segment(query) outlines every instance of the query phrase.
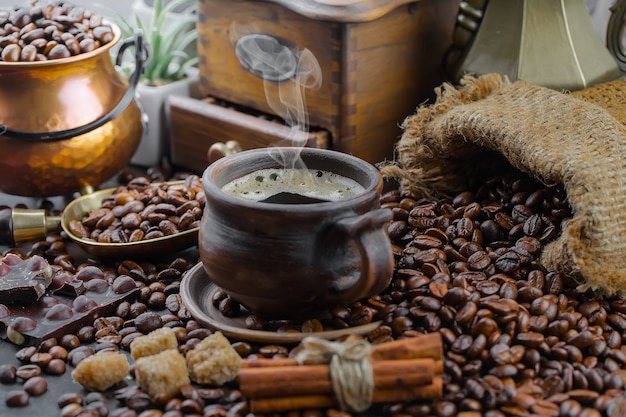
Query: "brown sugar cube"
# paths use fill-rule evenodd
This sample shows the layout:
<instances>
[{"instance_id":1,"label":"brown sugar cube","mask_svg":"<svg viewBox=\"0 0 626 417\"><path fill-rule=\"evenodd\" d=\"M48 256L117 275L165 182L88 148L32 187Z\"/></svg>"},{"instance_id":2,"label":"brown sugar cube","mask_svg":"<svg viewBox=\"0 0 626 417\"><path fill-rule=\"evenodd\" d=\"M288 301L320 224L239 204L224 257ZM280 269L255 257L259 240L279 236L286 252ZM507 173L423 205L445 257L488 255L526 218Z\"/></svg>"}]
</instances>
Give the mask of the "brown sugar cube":
<instances>
[{"instance_id":1,"label":"brown sugar cube","mask_svg":"<svg viewBox=\"0 0 626 417\"><path fill-rule=\"evenodd\" d=\"M218 386L235 379L237 376L241 367L242 359L224 335L219 331L205 338L193 349L187 353L186 358L188 371L191 379L196 382L202 384L216 385Z\"/></svg>"},{"instance_id":2,"label":"brown sugar cube","mask_svg":"<svg viewBox=\"0 0 626 417\"><path fill-rule=\"evenodd\" d=\"M154 355L141 357L136 360L135 365L135 377L139 386L151 396L162 393L165 393L173 396L179 393L181 387L190 383L187 369L185 359L176 349L169 349Z\"/></svg>"},{"instance_id":3,"label":"brown sugar cube","mask_svg":"<svg viewBox=\"0 0 626 417\"><path fill-rule=\"evenodd\" d=\"M86 389L92 391L104 391L120 382L129 375L129 366L128 361L125 355L118 352L104 351L88 357L80 361L72 373L72 378Z\"/></svg>"},{"instance_id":4,"label":"brown sugar cube","mask_svg":"<svg viewBox=\"0 0 626 417\"><path fill-rule=\"evenodd\" d=\"M178 344L177 339L173 330L168 327L164 327L154 330L146 335L135 338L131 343L130 348L131 356L136 360L141 357L153 355L169 349L178 349Z\"/></svg>"}]
</instances>

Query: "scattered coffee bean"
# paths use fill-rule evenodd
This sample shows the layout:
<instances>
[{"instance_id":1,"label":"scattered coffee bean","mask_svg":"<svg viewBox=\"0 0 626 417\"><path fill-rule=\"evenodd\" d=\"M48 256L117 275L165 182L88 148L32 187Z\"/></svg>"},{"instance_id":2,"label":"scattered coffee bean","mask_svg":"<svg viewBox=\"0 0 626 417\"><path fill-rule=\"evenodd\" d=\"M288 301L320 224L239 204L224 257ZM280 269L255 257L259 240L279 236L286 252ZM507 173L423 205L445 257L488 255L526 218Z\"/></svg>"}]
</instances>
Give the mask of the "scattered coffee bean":
<instances>
[{"instance_id":1,"label":"scattered coffee bean","mask_svg":"<svg viewBox=\"0 0 626 417\"><path fill-rule=\"evenodd\" d=\"M28 405L30 400L30 395L24 390L14 390L8 392L5 397L5 402L8 407L24 407Z\"/></svg>"},{"instance_id":2,"label":"scattered coffee bean","mask_svg":"<svg viewBox=\"0 0 626 417\"><path fill-rule=\"evenodd\" d=\"M24 386L25 391L32 396L37 396L41 395L47 391L48 387L48 383L46 379L40 376L35 376L25 381Z\"/></svg>"}]
</instances>

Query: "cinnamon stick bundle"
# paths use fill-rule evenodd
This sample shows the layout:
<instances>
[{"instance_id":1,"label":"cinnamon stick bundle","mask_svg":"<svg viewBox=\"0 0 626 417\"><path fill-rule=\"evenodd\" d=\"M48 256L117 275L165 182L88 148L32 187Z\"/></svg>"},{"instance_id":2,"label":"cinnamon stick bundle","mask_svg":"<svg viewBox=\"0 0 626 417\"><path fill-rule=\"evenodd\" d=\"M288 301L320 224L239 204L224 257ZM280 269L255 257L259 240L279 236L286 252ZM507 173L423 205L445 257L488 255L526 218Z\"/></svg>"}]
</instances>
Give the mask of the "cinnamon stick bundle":
<instances>
[{"instance_id":1,"label":"cinnamon stick bundle","mask_svg":"<svg viewBox=\"0 0 626 417\"><path fill-rule=\"evenodd\" d=\"M271 413L299 409L336 407L338 402L334 395L329 365L300 365L295 357L281 359L264 359L244 360L238 377L239 387L244 397L250 398L250 410L254 413ZM396 340L373 346L370 356L374 386L371 402L376 403L438 398L442 395L443 389L441 375L443 371L443 345L440 333L433 333L417 337Z\"/></svg>"}]
</instances>

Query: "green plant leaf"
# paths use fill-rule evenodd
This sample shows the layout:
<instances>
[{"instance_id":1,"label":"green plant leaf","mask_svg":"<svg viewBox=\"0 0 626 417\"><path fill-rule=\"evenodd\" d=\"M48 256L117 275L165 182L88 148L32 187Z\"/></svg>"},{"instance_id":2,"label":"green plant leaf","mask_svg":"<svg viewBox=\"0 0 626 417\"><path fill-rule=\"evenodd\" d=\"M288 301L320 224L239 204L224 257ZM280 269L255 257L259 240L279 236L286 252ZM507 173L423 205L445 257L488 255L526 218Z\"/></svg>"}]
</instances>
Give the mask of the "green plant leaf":
<instances>
[{"instance_id":1,"label":"green plant leaf","mask_svg":"<svg viewBox=\"0 0 626 417\"><path fill-rule=\"evenodd\" d=\"M180 50L184 50L194 44L198 39L198 33L194 29L190 31L177 33L174 37L174 41L172 46L176 49Z\"/></svg>"},{"instance_id":2,"label":"green plant leaf","mask_svg":"<svg viewBox=\"0 0 626 417\"><path fill-rule=\"evenodd\" d=\"M133 36L135 27L144 33L144 40L150 48L151 54L149 61L145 67L142 78L143 82L150 84L155 84L161 81L172 81L181 77L191 67L198 64L197 54L192 48L199 38L196 28L196 17L190 13L195 10L197 0L173 0L166 3L161 0L154 0L149 24L144 24L139 15L134 15L134 26L127 20L120 16L119 25L125 36ZM167 21L171 15L176 15L177 19Z\"/></svg>"},{"instance_id":3,"label":"green plant leaf","mask_svg":"<svg viewBox=\"0 0 626 417\"><path fill-rule=\"evenodd\" d=\"M189 59L182 64L178 70L173 75L173 79L178 79L182 78L188 74L191 68L196 67L199 62L199 58L198 56L194 56Z\"/></svg>"}]
</instances>

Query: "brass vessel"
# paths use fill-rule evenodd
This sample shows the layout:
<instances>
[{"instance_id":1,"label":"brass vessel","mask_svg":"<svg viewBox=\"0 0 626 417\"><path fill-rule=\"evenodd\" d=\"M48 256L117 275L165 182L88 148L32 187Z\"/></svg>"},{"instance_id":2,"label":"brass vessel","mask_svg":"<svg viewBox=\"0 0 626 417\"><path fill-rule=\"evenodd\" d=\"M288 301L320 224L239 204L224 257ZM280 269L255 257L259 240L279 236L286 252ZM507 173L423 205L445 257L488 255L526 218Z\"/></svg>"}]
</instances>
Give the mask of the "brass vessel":
<instances>
[{"instance_id":1,"label":"brass vessel","mask_svg":"<svg viewBox=\"0 0 626 417\"><path fill-rule=\"evenodd\" d=\"M448 73L454 81L459 81L464 74L480 75L492 72L506 75L512 80L524 80L531 83L557 89L575 91L597 84L618 79L622 74L615 56L622 48L621 36L624 20L624 0L618 0L612 8L613 16L607 36L608 49L593 23L591 17L583 0L463 0L460 4L452 47L446 64Z\"/></svg>"},{"instance_id":2,"label":"brass vessel","mask_svg":"<svg viewBox=\"0 0 626 417\"><path fill-rule=\"evenodd\" d=\"M35 62L0 62L0 173L0 192L16 195L40 197L70 194L96 186L112 177L129 162L139 143L142 132L141 111L134 99L134 91L143 67L145 47L139 34L121 44L118 59L128 46L135 45L139 61L128 82L117 74L111 58L111 48L119 43L121 35L118 27L113 24L115 39L93 51L63 59Z\"/></svg>"}]
</instances>

